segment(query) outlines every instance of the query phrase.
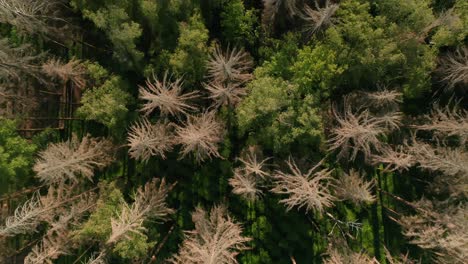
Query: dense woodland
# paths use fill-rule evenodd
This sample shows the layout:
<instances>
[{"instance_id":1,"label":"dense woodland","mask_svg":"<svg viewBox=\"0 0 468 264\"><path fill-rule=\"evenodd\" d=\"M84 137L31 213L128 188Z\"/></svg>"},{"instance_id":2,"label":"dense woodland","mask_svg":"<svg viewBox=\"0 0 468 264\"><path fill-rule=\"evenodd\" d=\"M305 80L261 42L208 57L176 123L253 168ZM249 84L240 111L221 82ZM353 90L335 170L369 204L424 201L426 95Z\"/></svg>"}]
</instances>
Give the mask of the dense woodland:
<instances>
[{"instance_id":1,"label":"dense woodland","mask_svg":"<svg viewBox=\"0 0 468 264\"><path fill-rule=\"evenodd\" d=\"M258 264L465 263L468 256L468 37L468 0L0 0L0 263L103 263Z\"/></svg>"}]
</instances>

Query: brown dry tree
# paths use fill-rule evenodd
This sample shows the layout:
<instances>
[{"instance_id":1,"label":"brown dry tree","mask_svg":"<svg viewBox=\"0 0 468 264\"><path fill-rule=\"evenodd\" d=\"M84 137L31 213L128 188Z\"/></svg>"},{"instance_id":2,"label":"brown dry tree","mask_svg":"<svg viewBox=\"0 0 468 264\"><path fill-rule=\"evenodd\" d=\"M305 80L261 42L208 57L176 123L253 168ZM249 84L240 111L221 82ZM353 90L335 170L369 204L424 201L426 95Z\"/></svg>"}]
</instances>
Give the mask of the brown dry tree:
<instances>
[{"instance_id":1,"label":"brown dry tree","mask_svg":"<svg viewBox=\"0 0 468 264\"><path fill-rule=\"evenodd\" d=\"M393 108L399 105L402 101L403 94L401 92L394 90L390 90L385 88L375 92L364 92L365 99L367 100L367 105L370 106L378 107L383 108Z\"/></svg>"},{"instance_id":2,"label":"brown dry tree","mask_svg":"<svg viewBox=\"0 0 468 264\"><path fill-rule=\"evenodd\" d=\"M217 120L214 112L206 112L197 116L188 116L186 121L180 126L176 126L177 142L182 145L181 154L181 158L186 157L189 153L193 154L197 162L202 162L207 158L211 159L213 157L222 157L218 152L218 144L223 140L224 134L224 125Z\"/></svg>"},{"instance_id":3,"label":"brown dry tree","mask_svg":"<svg viewBox=\"0 0 468 264\"><path fill-rule=\"evenodd\" d=\"M417 214L409 216L405 216L398 220L404 231L404 235L408 237L411 243L415 244L424 249L432 250L436 255L439 260L438 263L464 263L468 255L468 226L467 222L468 210L467 205L463 203L456 205L446 201L441 202L437 201L421 200L412 204L416 208Z\"/></svg>"},{"instance_id":4,"label":"brown dry tree","mask_svg":"<svg viewBox=\"0 0 468 264\"><path fill-rule=\"evenodd\" d=\"M129 148L129 153L132 158L146 162L153 156L158 156L164 159L166 158L165 153L171 151L175 142L171 132L172 125L170 124L160 122L152 125L149 120L145 118L143 120L132 125L129 130L127 139Z\"/></svg>"},{"instance_id":5,"label":"brown dry tree","mask_svg":"<svg viewBox=\"0 0 468 264\"><path fill-rule=\"evenodd\" d=\"M44 34L50 37L57 37L70 30L64 30L65 25L66 26L70 24L60 12L67 2L60 0L0 0L0 22L10 24L20 30L31 34L35 34L39 33Z\"/></svg>"},{"instance_id":6,"label":"brown dry tree","mask_svg":"<svg viewBox=\"0 0 468 264\"><path fill-rule=\"evenodd\" d=\"M31 198L16 208L14 214L6 218L5 225L0 228L0 236L14 236L18 234L24 234L36 232L38 226L41 222L45 222L52 224L56 219L58 215L63 215L64 213L71 215L71 210L66 211L66 205L74 200L92 201L90 197L79 195L71 199L72 190L74 189L73 185L66 185L61 183L55 186L49 186L48 191L46 195L41 195L39 191L34 193ZM87 211L90 207L86 207Z\"/></svg>"},{"instance_id":7,"label":"brown dry tree","mask_svg":"<svg viewBox=\"0 0 468 264\"><path fill-rule=\"evenodd\" d=\"M415 158L412 154L408 153L408 152L404 146L399 145L394 148L396 149L390 148L392 147L387 146L382 149L381 153L377 155L373 155L371 158L371 163L375 165L382 164L387 165L384 167L384 171L391 172L396 171L400 171L409 170L409 168L413 166L416 162Z\"/></svg>"},{"instance_id":8,"label":"brown dry tree","mask_svg":"<svg viewBox=\"0 0 468 264\"><path fill-rule=\"evenodd\" d=\"M362 177L358 171L351 169L349 173L344 173L336 182L335 191L337 198L344 200L348 200L357 205L364 203L370 203L374 202L376 197L372 193L372 189L375 183L374 181L367 181Z\"/></svg>"},{"instance_id":9,"label":"brown dry tree","mask_svg":"<svg viewBox=\"0 0 468 264\"><path fill-rule=\"evenodd\" d=\"M197 108L187 102L198 97L198 92L196 91L183 94L182 91L183 82L182 77L171 82L171 78L166 71L162 81L158 80L153 74L153 82L149 77L146 81L146 86L139 86L139 99L146 101L140 111L147 115L151 114L154 110L159 109L162 115L176 115L180 113L184 114L188 114L188 111L195 111Z\"/></svg>"},{"instance_id":10,"label":"brown dry tree","mask_svg":"<svg viewBox=\"0 0 468 264\"><path fill-rule=\"evenodd\" d=\"M244 158L238 158L238 159L242 164L243 165L242 169L246 174L250 174L254 175L263 179L268 178L269 174L265 169L266 165L265 163L272 158L269 157L264 159L259 158L259 155L257 154L258 150L255 146L250 146L247 151Z\"/></svg>"},{"instance_id":11,"label":"brown dry tree","mask_svg":"<svg viewBox=\"0 0 468 264\"><path fill-rule=\"evenodd\" d=\"M307 211L314 210L320 213L324 211L327 208L333 206L333 202L335 199L331 192L331 184L333 179L330 175L334 171L326 168L320 169L323 163L323 160L304 173L299 169L294 160L290 158L287 162L290 172L291 173L287 173L277 170L273 176L274 182L274 187L270 190L274 193L287 195L288 197L280 200L280 202L286 205L288 211L295 207L301 208L304 207Z\"/></svg>"},{"instance_id":12,"label":"brown dry tree","mask_svg":"<svg viewBox=\"0 0 468 264\"><path fill-rule=\"evenodd\" d=\"M246 152L244 153L243 158L238 158L242 165L234 170L234 176L229 180L229 184L233 187L233 193L240 196L249 201L253 201L257 199L263 195L263 192L260 188L264 180L269 176L269 172L265 170L266 165L265 164L270 158L263 159L259 158L258 152L259 152L256 146L250 146Z\"/></svg>"},{"instance_id":13,"label":"brown dry tree","mask_svg":"<svg viewBox=\"0 0 468 264\"><path fill-rule=\"evenodd\" d=\"M236 257L240 251L248 249L245 244L252 239L242 236L242 227L231 218L224 206L220 205L212 208L208 216L206 211L199 207L192 214L192 219L195 225L195 229L191 231L186 231L184 240L179 250L178 254L169 260L170 263L179 264L238 264Z\"/></svg>"},{"instance_id":14,"label":"brown dry tree","mask_svg":"<svg viewBox=\"0 0 468 264\"><path fill-rule=\"evenodd\" d=\"M243 198L248 201L254 201L263 195L263 191L259 189L258 183L259 185L258 179L255 175L246 173L240 168L236 168L234 171L234 175L230 180L229 178L229 183L233 189L232 192L237 195L241 196Z\"/></svg>"},{"instance_id":15,"label":"brown dry tree","mask_svg":"<svg viewBox=\"0 0 468 264\"><path fill-rule=\"evenodd\" d=\"M51 59L42 65L42 70L44 73L52 78L60 80L66 84L69 80L74 85L80 89L84 89L86 85L86 81L85 77L87 73L86 67L82 64L80 60L72 59L66 63L61 62L59 59Z\"/></svg>"},{"instance_id":16,"label":"brown dry tree","mask_svg":"<svg viewBox=\"0 0 468 264\"><path fill-rule=\"evenodd\" d=\"M324 260L324 264L379 264L379 262L374 258L369 257L368 255L363 252L356 252L352 251L344 241L339 240L329 243L328 248L326 252Z\"/></svg>"},{"instance_id":17,"label":"brown dry tree","mask_svg":"<svg viewBox=\"0 0 468 264\"><path fill-rule=\"evenodd\" d=\"M247 52L242 49L235 48L231 49L228 47L224 53L218 45L217 45L214 52L211 57L207 64L208 77L214 81L215 83L219 83L223 84L227 82L242 83L248 82L252 78L252 74L250 72L253 66L253 62L250 56Z\"/></svg>"},{"instance_id":18,"label":"brown dry tree","mask_svg":"<svg viewBox=\"0 0 468 264\"><path fill-rule=\"evenodd\" d=\"M262 15L262 23L264 27L268 27L272 25L282 9L287 15L291 17L297 14L299 14L300 10L298 6L302 0L262 0L264 7Z\"/></svg>"},{"instance_id":19,"label":"brown dry tree","mask_svg":"<svg viewBox=\"0 0 468 264\"><path fill-rule=\"evenodd\" d=\"M166 184L165 179L160 180L160 179L155 178L143 186L145 188L138 188L135 197L134 203L130 206L125 202L123 202L121 211L118 218L112 218L111 221L112 232L107 242L109 244L113 244L125 239L132 233L140 234L146 230L142 223L148 219L158 220L163 220L167 219L168 215L172 214L174 210L168 207L165 200L169 192L173 186Z\"/></svg>"},{"instance_id":20,"label":"brown dry tree","mask_svg":"<svg viewBox=\"0 0 468 264\"><path fill-rule=\"evenodd\" d=\"M351 151L349 159L353 161L357 156L358 152L362 152L367 160L372 156L373 151L381 152L383 146L379 139L379 137L385 134L386 128L382 125L383 121L371 115L368 110L361 111L357 113L353 113L350 107L346 107L344 115L339 115L335 109L333 109L333 113L335 118L338 123L338 126L332 129L332 136L328 141L330 151L340 149L338 157L343 157Z\"/></svg>"},{"instance_id":21,"label":"brown dry tree","mask_svg":"<svg viewBox=\"0 0 468 264\"><path fill-rule=\"evenodd\" d=\"M327 0L325 2L322 8L319 3L319 1L315 0L315 9L311 8L309 5L305 5L304 11L300 13L300 17L305 23L305 30L308 34L312 35L323 29L327 28L333 24L333 16L339 8L339 4L331 3Z\"/></svg>"},{"instance_id":22,"label":"brown dry tree","mask_svg":"<svg viewBox=\"0 0 468 264\"><path fill-rule=\"evenodd\" d=\"M70 238L65 235L59 235L52 237L47 237L40 242L32 248L31 252L24 258L24 263L27 264L52 263L56 259L62 255L66 255L70 254L69 241Z\"/></svg>"},{"instance_id":23,"label":"brown dry tree","mask_svg":"<svg viewBox=\"0 0 468 264\"><path fill-rule=\"evenodd\" d=\"M434 104L433 108L430 114L423 117L429 122L421 125L417 125L411 126L418 130L427 131L433 131L435 135L444 137L451 136L456 136L460 138L462 146L468 139L468 111L459 108L458 104L453 107L448 106L441 108L438 104Z\"/></svg>"},{"instance_id":24,"label":"brown dry tree","mask_svg":"<svg viewBox=\"0 0 468 264\"><path fill-rule=\"evenodd\" d=\"M452 89L459 85L462 87L466 87L468 84L468 48L464 47L454 52L448 54L441 59L440 64L439 72L442 76L442 80L446 85L446 89Z\"/></svg>"},{"instance_id":25,"label":"brown dry tree","mask_svg":"<svg viewBox=\"0 0 468 264\"><path fill-rule=\"evenodd\" d=\"M105 250L103 250L99 252L96 252L88 259L84 262L82 263L85 264L105 264L107 263L106 258L106 254Z\"/></svg>"},{"instance_id":26,"label":"brown dry tree","mask_svg":"<svg viewBox=\"0 0 468 264\"><path fill-rule=\"evenodd\" d=\"M213 82L204 85L205 89L210 93L209 98L213 100L215 108L225 105L233 106L240 102L242 98L246 93L245 88L244 88L238 84L230 82L226 83Z\"/></svg>"},{"instance_id":27,"label":"brown dry tree","mask_svg":"<svg viewBox=\"0 0 468 264\"><path fill-rule=\"evenodd\" d=\"M41 69L39 65L44 56L44 53L34 54L31 46L26 44L21 45L17 47L12 46L9 42L7 38L2 38L4 39L0 39L0 80L24 80L25 75L32 77L42 82L46 82L44 78L40 75L40 69Z\"/></svg>"},{"instance_id":28,"label":"brown dry tree","mask_svg":"<svg viewBox=\"0 0 468 264\"><path fill-rule=\"evenodd\" d=\"M49 184L66 180L78 181L80 175L85 177L91 181L94 174L94 169L101 169L107 166L113 161L112 152L113 147L111 142L106 139L91 138L88 134L79 141L77 137L73 136L71 140L65 142L49 144L46 150L39 153L39 157L36 162L33 168L38 178L45 183Z\"/></svg>"}]
</instances>

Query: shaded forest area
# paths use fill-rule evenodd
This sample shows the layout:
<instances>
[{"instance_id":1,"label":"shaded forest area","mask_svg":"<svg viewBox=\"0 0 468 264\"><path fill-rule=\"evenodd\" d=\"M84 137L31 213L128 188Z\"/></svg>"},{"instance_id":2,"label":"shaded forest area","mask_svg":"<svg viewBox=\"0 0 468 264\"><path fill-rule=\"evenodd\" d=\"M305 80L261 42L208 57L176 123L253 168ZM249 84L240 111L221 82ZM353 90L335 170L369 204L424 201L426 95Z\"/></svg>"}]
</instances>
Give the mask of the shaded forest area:
<instances>
[{"instance_id":1,"label":"shaded forest area","mask_svg":"<svg viewBox=\"0 0 468 264\"><path fill-rule=\"evenodd\" d=\"M4 0L0 2L0 263L76 263L287 264L324 263L334 264L465 263L468 256L468 95L468 0Z\"/></svg>"}]
</instances>

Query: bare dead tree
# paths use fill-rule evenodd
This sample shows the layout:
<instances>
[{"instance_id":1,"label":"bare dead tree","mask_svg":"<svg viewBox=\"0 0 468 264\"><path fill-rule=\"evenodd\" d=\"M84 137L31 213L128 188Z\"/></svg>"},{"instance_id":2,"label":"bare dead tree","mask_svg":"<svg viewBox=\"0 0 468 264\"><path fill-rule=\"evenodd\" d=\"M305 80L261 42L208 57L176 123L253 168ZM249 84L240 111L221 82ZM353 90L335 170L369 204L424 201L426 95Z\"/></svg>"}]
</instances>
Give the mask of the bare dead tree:
<instances>
[{"instance_id":1,"label":"bare dead tree","mask_svg":"<svg viewBox=\"0 0 468 264\"><path fill-rule=\"evenodd\" d=\"M129 206L126 202L123 202L121 211L117 219L113 217L111 220L112 232L106 244L114 244L123 239L127 239L130 233L135 233L140 234L146 230L142 223L147 219L162 220L167 219L168 215L172 214L174 210L167 207L165 200L169 192L172 187L167 185L164 179L160 180L160 179L155 178L146 184L145 184L144 188L139 188L135 196L135 200L133 204Z\"/></svg>"},{"instance_id":2,"label":"bare dead tree","mask_svg":"<svg viewBox=\"0 0 468 264\"><path fill-rule=\"evenodd\" d=\"M320 6L319 1L315 0L315 9L311 8L309 5L305 5L304 11L300 13L300 17L305 23L305 30L308 34L312 35L319 31L332 25L333 23L333 16L338 9L339 8L339 4L332 3L328 0L326 0L323 7Z\"/></svg>"},{"instance_id":3,"label":"bare dead tree","mask_svg":"<svg viewBox=\"0 0 468 264\"><path fill-rule=\"evenodd\" d=\"M113 162L112 151L113 146L109 140L93 138L89 136L84 136L80 142L75 135L71 140L64 142L50 144L47 149L39 153L39 157L36 162L33 168L40 180L49 184L65 180L78 181L78 176L81 175L91 180L94 173L94 169L101 169Z\"/></svg>"},{"instance_id":4,"label":"bare dead tree","mask_svg":"<svg viewBox=\"0 0 468 264\"><path fill-rule=\"evenodd\" d=\"M45 82L44 78L41 77L40 72L40 67L39 65L44 56L44 53L35 54L32 49L30 45L24 44L17 47L14 47L8 43L8 38L4 38L0 40L0 79L9 80L13 79L18 80L24 78L25 75L33 77L40 81Z\"/></svg>"},{"instance_id":5,"label":"bare dead tree","mask_svg":"<svg viewBox=\"0 0 468 264\"><path fill-rule=\"evenodd\" d=\"M450 136L456 136L460 138L462 146L468 139L468 111L461 109L456 105L453 107L448 106L441 108L438 104L434 104L433 108L430 114L423 117L429 122L422 125L417 125L411 126L418 130L429 131L433 131L435 135L443 137Z\"/></svg>"},{"instance_id":6,"label":"bare dead tree","mask_svg":"<svg viewBox=\"0 0 468 264\"><path fill-rule=\"evenodd\" d=\"M70 254L68 243L69 238L65 235L59 235L52 237L47 237L38 244L33 247L31 252L25 257L24 262L26 264L36 264L49 263L53 263L52 261L56 259L62 255L66 255Z\"/></svg>"},{"instance_id":7,"label":"bare dead tree","mask_svg":"<svg viewBox=\"0 0 468 264\"><path fill-rule=\"evenodd\" d=\"M382 125L383 121L375 117L371 116L368 110L362 111L355 114L352 112L350 107L346 107L344 115L338 114L336 110L333 110L334 117L338 123L338 126L332 129L332 136L328 141L330 151L340 149L338 157L344 157L351 150L350 160L354 160L360 150L363 153L366 159L369 159L374 151L380 152L382 150L383 146L379 139L379 137L385 134L386 128Z\"/></svg>"},{"instance_id":8,"label":"bare dead tree","mask_svg":"<svg viewBox=\"0 0 468 264\"><path fill-rule=\"evenodd\" d=\"M66 204L72 202L71 195L73 187L61 183L56 186L50 186L46 195L40 195L39 191L35 192L29 200L16 208L14 214L6 218L5 226L0 228L0 236L13 236L19 234L23 234L35 232L38 225L43 222L53 223L57 215L65 213L63 208ZM80 195L74 198L84 198ZM82 200L88 200L88 198Z\"/></svg>"},{"instance_id":9,"label":"bare dead tree","mask_svg":"<svg viewBox=\"0 0 468 264\"><path fill-rule=\"evenodd\" d=\"M129 153L132 158L141 160L146 163L152 156L159 156L164 159L166 158L165 153L171 151L175 142L170 130L172 126L170 124L162 123L151 124L149 120L145 118L141 121L134 124L132 126L129 130L127 139L129 148Z\"/></svg>"},{"instance_id":10,"label":"bare dead tree","mask_svg":"<svg viewBox=\"0 0 468 264\"><path fill-rule=\"evenodd\" d=\"M368 181L364 180L361 176L357 170L351 169L349 173L344 173L337 181L335 187L336 196L340 199L344 200L348 200L352 202L357 205L364 203L370 203L374 202L376 197L372 193L372 189L375 183L374 181Z\"/></svg>"},{"instance_id":11,"label":"bare dead tree","mask_svg":"<svg viewBox=\"0 0 468 264\"><path fill-rule=\"evenodd\" d=\"M91 257L84 262L82 263L85 264L105 264L107 263L106 258L106 252L103 250L98 253L94 253Z\"/></svg>"},{"instance_id":12,"label":"bare dead tree","mask_svg":"<svg viewBox=\"0 0 468 264\"><path fill-rule=\"evenodd\" d=\"M229 184L233 187L233 193L240 196L248 201L254 201L264 194L258 187L258 180L256 176L252 174L247 174L243 173L240 168L236 168L234 172L234 176L229 180Z\"/></svg>"},{"instance_id":13,"label":"bare dead tree","mask_svg":"<svg viewBox=\"0 0 468 264\"><path fill-rule=\"evenodd\" d=\"M204 85L205 89L210 93L209 98L213 100L215 108L225 105L233 106L240 102L242 98L246 93L245 89L238 84L230 82L224 84L222 83L216 83L212 82Z\"/></svg>"},{"instance_id":14,"label":"bare dead tree","mask_svg":"<svg viewBox=\"0 0 468 264\"><path fill-rule=\"evenodd\" d=\"M170 80L171 76L168 76L168 72L166 72L162 81L158 80L153 74L153 82L148 78L146 81L146 86L139 86L139 99L146 101L143 107L139 110L146 115L152 113L155 109L159 109L162 115L176 115L180 113L188 114L188 111L192 111L198 109L187 102L198 97L197 91L182 94L182 90L183 80L180 78L172 82Z\"/></svg>"},{"instance_id":15,"label":"bare dead tree","mask_svg":"<svg viewBox=\"0 0 468 264\"><path fill-rule=\"evenodd\" d=\"M223 140L224 132L224 126L217 120L214 112L206 112L197 116L188 116L187 121L181 126L176 126L177 142L182 144L181 159L191 153L193 154L197 162L201 162L208 158L217 157L221 157L218 151L218 144Z\"/></svg>"},{"instance_id":16,"label":"bare dead tree","mask_svg":"<svg viewBox=\"0 0 468 264\"><path fill-rule=\"evenodd\" d=\"M393 171L400 171L407 170L411 167L415 165L416 161L415 157L411 154L402 146L398 146L394 149L388 146L383 148L380 154L374 155L371 158L371 163L375 165L382 164L386 164L384 171L392 172Z\"/></svg>"},{"instance_id":17,"label":"bare dead tree","mask_svg":"<svg viewBox=\"0 0 468 264\"><path fill-rule=\"evenodd\" d=\"M375 92L364 92L364 95L368 101L368 106L377 106L383 108L393 108L397 106L401 103L402 103L402 98L403 94L400 92L396 90L391 90L384 88L383 89Z\"/></svg>"},{"instance_id":18,"label":"bare dead tree","mask_svg":"<svg viewBox=\"0 0 468 264\"><path fill-rule=\"evenodd\" d=\"M369 257L368 255L363 252L353 252L344 241L335 241L331 243L330 242L326 254L326 258L324 258L324 263L327 264L379 264L379 262L374 258Z\"/></svg>"},{"instance_id":19,"label":"bare dead tree","mask_svg":"<svg viewBox=\"0 0 468 264\"><path fill-rule=\"evenodd\" d=\"M262 22L265 27L271 26L275 20L278 13L282 10L284 10L288 16L292 17L300 12L298 6L298 5L301 0L262 0L264 7L262 15Z\"/></svg>"},{"instance_id":20,"label":"bare dead tree","mask_svg":"<svg viewBox=\"0 0 468 264\"><path fill-rule=\"evenodd\" d=\"M252 78L252 74L249 73L253 66L253 62L249 54L242 49L235 48L231 49L228 47L224 53L219 46L215 46L215 50L207 64L208 77L212 79L215 83L219 83L223 84L227 82L242 83L248 82Z\"/></svg>"},{"instance_id":21,"label":"bare dead tree","mask_svg":"<svg viewBox=\"0 0 468 264\"><path fill-rule=\"evenodd\" d=\"M445 202L432 202L428 200L421 200L413 204L417 209L418 213L414 215L402 217L399 221L404 230L404 235L411 239L411 243L415 244L424 249L429 249L436 253L441 263L464 263L468 254L468 233L467 216L468 212L466 204L455 205Z\"/></svg>"},{"instance_id":22,"label":"bare dead tree","mask_svg":"<svg viewBox=\"0 0 468 264\"><path fill-rule=\"evenodd\" d=\"M66 2L59 0L0 0L0 22L10 24L22 31L32 34L41 33L53 37L57 37L68 23L68 21L59 13Z\"/></svg>"},{"instance_id":23,"label":"bare dead tree","mask_svg":"<svg viewBox=\"0 0 468 264\"><path fill-rule=\"evenodd\" d=\"M268 157L270 158L260 159L258 153L257 155L258 149L254 146L250 146L244 156L244 158L238 158L238 160L242 163L243 167L241 167L245 174L250 174L254 175L263 179L268 178L269 174L265 169L266 165L265 163L272 158Z\"/></svg>"},{"instance_id":24,"label":"bare dead tree","mask_svg":"<svg viewBox=\"0 0 468 264\"><path fill-rule=\"evenodd\" d=\"M314 210L320 213L324 211L324 209L333 205L335 198L331 193L330 190L331 183L334 179L329 175L334 171L326 168L320 170L323 160L310 169L305 174L300 170L294 161L290 158L287 162L287 164L291 173L285 173L279 170L272 176L274 180L274 187L270 190L274 193L287 195L288 197L280 200L280 202L286 205L288 211L295 207L301 208L304 207L307 211Z\"/></svg>"},{"instance_id":25,"label":"bare dead tree","mask_svg":"<svg viewBox=\"0 0 468 264\"><path fill-rule=\"evenodd\" d=\"M80 60L72 59L66 63L61 62L59 59L50 59L42 65L42 70L44 73L52 78L60 80L65 83L71 81L77 88L84 89L86 85L86 81L85 77L87 73L86 67L82 64Z\"/></svg>"},{"instance_id":26,"label":"bare dead tree","mask_svg":"<svg viewBox=\"0 0 468 264\"><path fill-rule=\"evenodd\" d=\"M248 249L245 244L252 239L242 236L242 229L241 225L233 221L227 212L227 210L223 205L213 207L208 215L202 208L198 207L192 215L192 219L195 225L195 229L191 231L186 231L184 240L177 254L168 262L176 264L237 264L236 256L241 251Z\"/></svg>"},{"instance_id":27,"label":"bare dead tree","mask_svg":"<svg viewBox=\"0 0 468 264\"><path fill-rule=\"evenodd\" d=\"M442 76L442 81L446 83L446 89L452 89L459 85L467 87L468 83L468 48L464 47L459 49L455 52L449 53L441 59L440 63L440 67L438 70Z\"/></svg>"}]
</instances>

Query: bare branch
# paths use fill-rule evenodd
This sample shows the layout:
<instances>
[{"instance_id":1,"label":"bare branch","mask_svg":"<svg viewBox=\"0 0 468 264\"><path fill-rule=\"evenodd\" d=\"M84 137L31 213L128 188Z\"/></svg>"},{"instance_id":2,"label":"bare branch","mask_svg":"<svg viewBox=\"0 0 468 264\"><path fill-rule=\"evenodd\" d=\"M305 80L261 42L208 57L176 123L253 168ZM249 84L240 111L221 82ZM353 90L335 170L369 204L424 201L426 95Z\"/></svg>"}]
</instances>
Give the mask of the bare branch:
<instances>
[{"instance_id":1,"label":"bare branch","mask_svg":"<svg viewBox=\"0 0 468 264\"><path fill-rule=\"evenodd\" d=\"M149 120L145 118L141 121L133 124L128 133L128 137L127 139L129 148L129 153L132 158L141 160L146 163L152 156L159 156L164 159L166 158L165 153L171 151L173 147L174 141L172 134L170 132L171 125L169 124L161 123L151 124Z\"/></svg>"},{"instance_id":2,"label":"bare branch","mask_svg":"<svg viewBox=\"0 0 468 264\"><path fill-rule=\"evenodd\" d=\"M169 263L180 264L237 264L236 256L239 252L248 249L244 244L252 239L242 236L242 228L240 224L234 222L228 214L225 206L214 206L209 215L202 209L198 207L192 215L192 219L195 224L195 230L185 232L185 238L181 246L177 255L170 259Z\"/></svg>"},{"instance_id":3,"label":"bare branch","mask_svg":"<svg viewBox=\"0 0 468 264\"><path fill-rule=\"evenodd\" d=\"M449 53L441 59L439 71L442 75L442 81L446 83L446 89L452 89L459 85L467 87L468 83L468 48L464 47L465 48L460 48L455 52Z\"/></svg>"},{"instance_id":4,"label":"bare branch","mask_svg":"<svg viewBox=\"0 0 468 264\"><path fill-rule=\"evenodd\" d=\"M315 0L315 10L306 4L304 8L304 12L300 14L301 19L303 19L305 23L305 30L308 34L312 35L321 30L333 24L333 16L338 9L340 4L331 4L329 0L326 0L324 6L320 7L319 3Z\"/></svg>"},{"instance_id":5,"label":"bare branch","mask_svg":"<svg viewBox=\"0 0 468 264\"><path fill-rule=\"evenodd\" d=\"M46 63L42 65L42 71L47 75L53 78L61 80L65 83L71 81L77 88L84 89L86 85L85 74L86 76L86 69L83 64L79 60L73 59L68 62L64 64L58 59L49 59Z\"/></svg>"},{"instance_id":6,"label":"bare branch","mask_svg":"<svg viewBox=\"0 0 468 264\"><path fill-rule=\"evenodd\" d=\"M205 89L210 93L209 98L214 101L214 107L219 107L224 105L228 105L233 106L240 102L242 98L246 93L245 89L239 85L231 82L226 84L218 83L210 83L204 85Z\"/></svg>"},{"instance_id":7,"label":"bare branch","mask_svg":"<svg viewBox=\"0 0 468 264\"><path fill-rule=\"evenodd\" d=\"M223 84L227 82L242 83L248 82L253 76L249 73L253 66L253 62L249 54L242 49L233 48L232 50L228 48L224 53L219 46L215 46L215 51L208 62L207 67L208 73L208 77L212 79L215 83L219 83Z\"/></svg>"},{"instance_id":8,"label":"bare branch","mask_svg":"<svg viewBox=\"0 0 468 264\"><path fill-rule=\"evenodd\" d=\"M457 105L451 109L449 106L442 108L437 104L434 104L433 108L430 114L424 117L430 122L422 125L418 125L412 126L418 130L430 131L434 131L436 135L449 136L458 136L461 140L462 146L468 139L468 111L459 108Z\"/></svg>"},{"instance_id":9,"label":"bare branch","mask_svg":"<svg viewBox=\"0 0 468 264\"><path fill-rule=\"evenodd\" d=\"M381 152L381 153L377 155L373 155L371 158L371 163L375 165L382 163L387 165L386 166L383 171L400 171L407 170L411 167L416 163L415 157L411 154L407 153L407 151L401 146L397 146L395 150L389 147L384 147Z\"/></svg>"},{"instance_id":10,"label":"bare branch","mask_svg":"<svg viewBox=\"0 0 468 264\"><path fill-rule=\"evenodd\" d=\"M229 184L233 187L233 193L240 196L245 199L249 201L254 201L258 199L263 193L258 187L258 180L256 176L251 174L246 174L239 168L234 171L234 176L229 180Z\"/></svg>"},{"instance_id":11,"label":"bare branch","mask_svg":"<svg viewBox=\"0 0 468 264\"><path fill-rule=\"evenodd\" d=\"M332 137L328 141L330 151L341 149L338 156L343 157L348 153L351 148L352 152L349 160L355 160L358 152L361 151L367 159L371 157L373 150L378 152L382 150L383 146L379 139L379 137L385 133L386 129L382 125L383 121L377 118L371 116L367 110L361 112L356 114L351 111L350 107L346 107L344 116L337 114L335 109L333 112L335 118L338 123L338 126L332 130Z\"/></svg>"},{"instance_id":12,"label":"bare branch","mask_svg":"<svg viewBox=\"0 0 468 264\"><path fill-rule=\"evenodd\" d=\"M147 101L140 111L147 115L151 114L155 109L159 109L162 115L176 115L180 113L187 114L187 111L196 110L196 107L187 103L187 101L197 98L197 91L184 94L182 94L182 88L183 82L181 78L178 79L173 82L169 80L168 72L166 72L161 82L153 75L153 82L149 79L146 80L146 86L139 86L139 99Z\"/></svg>"},{"instance_id":13,"label":"bare branch","mask_svg":"<svg viewBox=\"0 0 468 264\"><path fill-rule=\"evenodd\" d=\"M112 145L109 140L92 138L88 135L79 142L75 135L71 140L64 142L49 145L47 149L41 152L33 168L40 180L49 184L51 183L69 179L74 181L78 181L77 175L82 175L90 180L94 174L93 170L97 168L101 169L110 164L113 160L111 154Z\"/></svg>"},{"instance_id":14,"label":"bare branch","mask_svg":"<svg viewBox=\"0 0 468 264\"><path fill-rule=\"evenodd\" d=\"M130 233L134 233L141 234L146 230L142 223L147 219L151 218L155 220L163 220L167 219L168 215L173 213L175 211L169 208L168 208L165 200L171 187L166 185L165 179L160 180L156 178L149 182L142 188L140 187L137 191L134 203L130 206L124 202L122 206L122 210L117 219L113 218L111 220L112 232L106 244L113 244L123 239L127 239Z\"/></svg>"},{"instance_id":15,"label":"bare branch","mask_svg":"<svg viewBox=\"0 0 468 264\"><path fill-rule=\"evenodd\" d=\"M182 151L181 159L191 153L195 156L196 161L201 162L207 158L216 157L221 157L218 151L218 144L223 140L224 128L220 122L216 120L215 113L213 112L207 112L209 113L204 113L198 116L188 116L187 120L183 126L176 126L177 141L182 145Z\"/></svg>"},{"instance_id":16,"label":"bare branch","mask_svg":"<svg viewBox=\"0 0 468 264\"><path fill-rule=\"evenodd\" d=\"M371 203L375 200L375 196L371 192L372 189L375 183L373 180L369 182L364 180L357 171L351 169L349 173L344 173L338 180L335 188L337 197L344 200L348 200L352 202L357 205L364 203Z\"/></svg>"},{"instance_id":17,"label":"bare branch","mask_svg":"<svg viewBox=\"0 0 468 264\"><path fill-rule=\"evenodd\" d=\"M257 152L256 148L252 146L250 146L245 156L245 158L238 158L238 159L243 165L242 171L243 170L246 174L251 174L261 178L264 179L269 176L269 173L264 170L265 164L265 162L272 158L267 158L260 161L256 152Z\"/></svg>"},{"instance_id":18,"label":"bare branch","mask_svg":"<svg viewBox=\"0 0 468 264\"><path fill-rule=\"evenodd\" d=\"M262 15L262 22L265 27L270 26L272 25L281 9L284 9L287 14L291 17L299 13L298 2L302 0L262 0L263 2L264 7Z\"/></svg>"},{"instance_id":19,"label":"bare branch","mask_svg":"<svg viewBox=\"0 0 468 264\"><path fill-rule=\"evenodd\" d=\"M288 166L291 173L285 173L281 171L277 171L273 176L275 186L271 191L277 194L285 194L289 197L279 201L286 205L288 211L297 205L298 209L305 207L307 211L314 210L320 213L324 211L324 209L333 205L333 201L335 198L330 192L330 186L333 179L330 176L333 170L325 169L319 170L323 162L323 160L313 167L306 173L302 173L294 161L290 158L287 163Z\"/></svg>"}]
</instances>

